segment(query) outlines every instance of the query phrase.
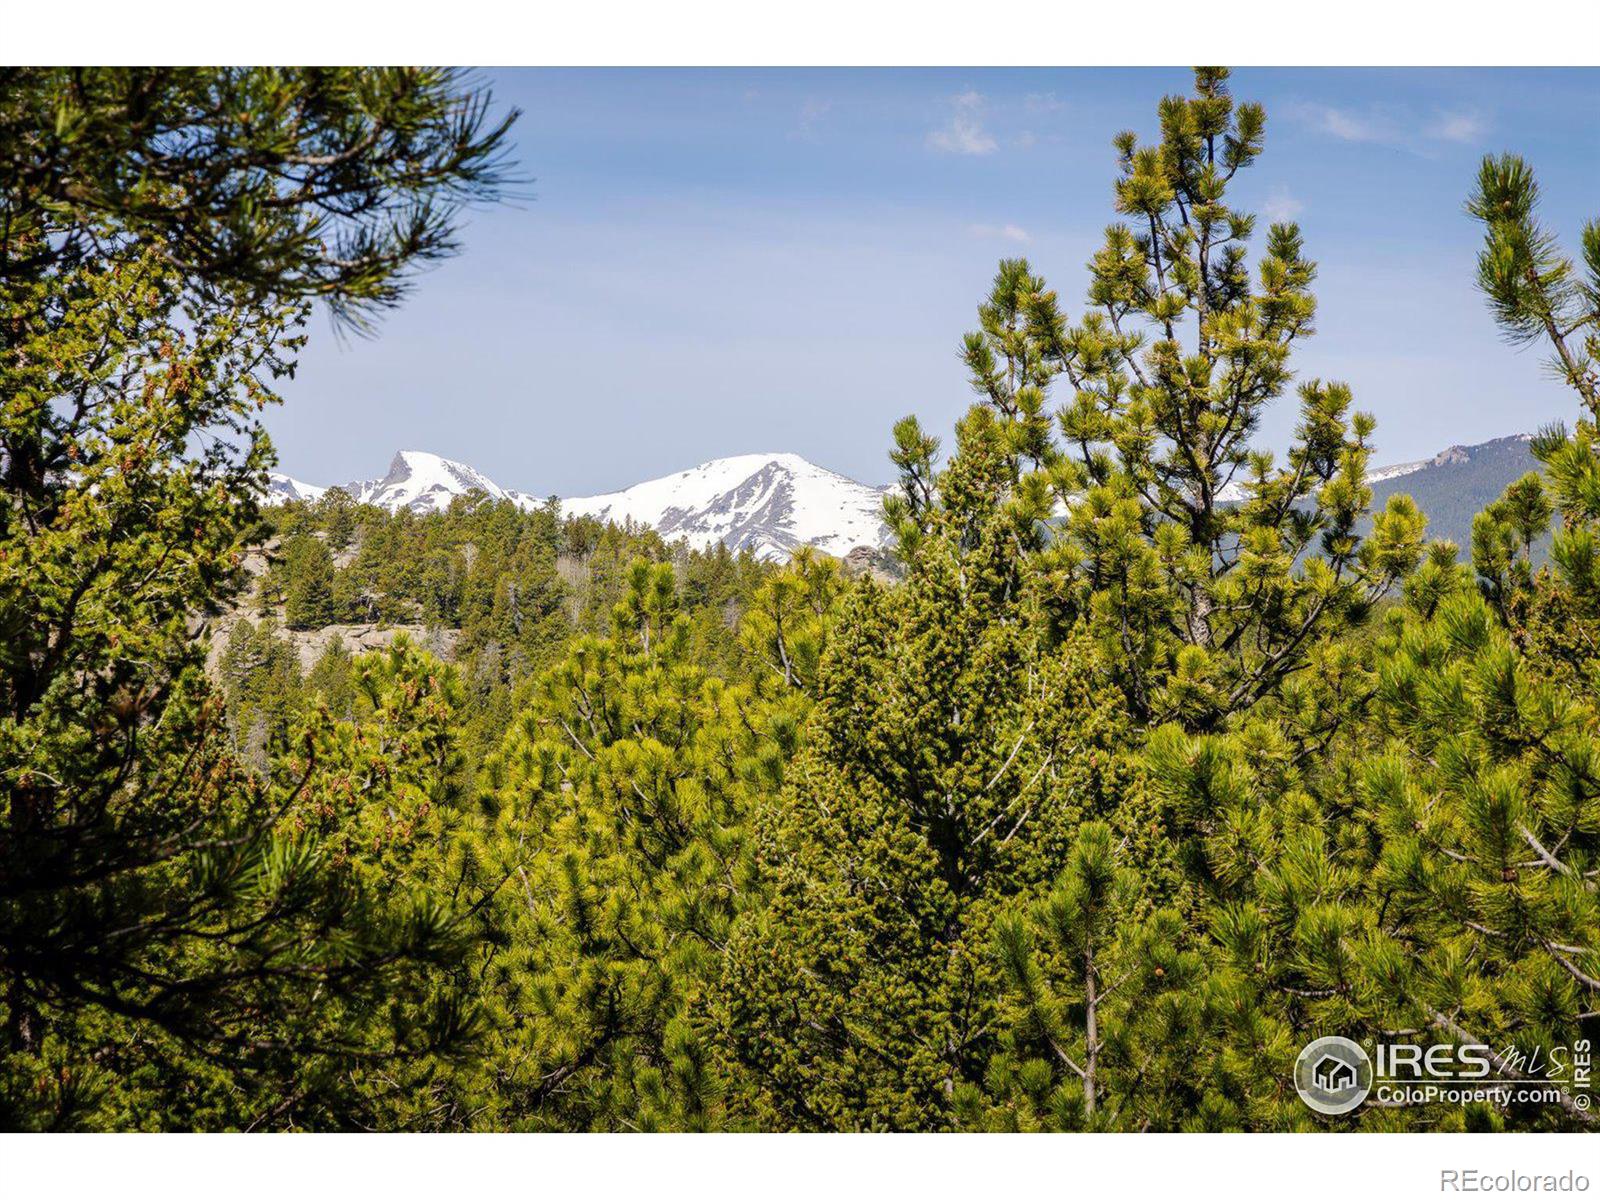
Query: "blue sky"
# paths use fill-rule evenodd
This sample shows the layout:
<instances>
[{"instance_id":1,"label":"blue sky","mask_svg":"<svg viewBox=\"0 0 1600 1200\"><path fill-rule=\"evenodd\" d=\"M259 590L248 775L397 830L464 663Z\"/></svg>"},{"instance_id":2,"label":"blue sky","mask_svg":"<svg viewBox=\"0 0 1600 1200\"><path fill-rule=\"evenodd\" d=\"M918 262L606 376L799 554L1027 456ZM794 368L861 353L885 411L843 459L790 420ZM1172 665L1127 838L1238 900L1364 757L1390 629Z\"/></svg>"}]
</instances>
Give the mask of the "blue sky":
<instances>
[{"instance_id":1,"label":"blue sky","mask_svg":"<svg viewBox=\"0 0 1600 1200\"><path fill-rule=\"evenodd\" d=\"M1153 138L1157 98L1188 86L1182 69L559 70L495 71L496 98L523 109L515 147L532 199L471 215L461 256L424 275L412 299L368 340L339 339L319 315L299 372L268 421L285 471L313 483L381 475L394 449L426 449L469 462L508 487L570 495L604 491L729 454L784 449L870 483L889 480L889 426L910 411L944 434L971 400L956 350L1000 257L1022 254L1052 283L1074 320L1082 311L1086 262L1112 218L1113 134L1126 127ZM1548 376L1540 353L1504 346L1471 283L1479 232L1461 210L1482 153L1513 148L1535 164L1545 193L1544 217L1572 246L1582 221L1600 215L1600 71L1245 69L1234 74L1234 94L1267 105L1267 152L1234 186L1233 202L1276 219L1296 218L1320 267L1318 333L1295 358L1298 374L1346 380L1378 422L1376 462L1397 462L1574 416L1575 404ZM1295 422L1289 397L1263 423L1262 444L1281 449Z\"/></svg>"}]
</instances>

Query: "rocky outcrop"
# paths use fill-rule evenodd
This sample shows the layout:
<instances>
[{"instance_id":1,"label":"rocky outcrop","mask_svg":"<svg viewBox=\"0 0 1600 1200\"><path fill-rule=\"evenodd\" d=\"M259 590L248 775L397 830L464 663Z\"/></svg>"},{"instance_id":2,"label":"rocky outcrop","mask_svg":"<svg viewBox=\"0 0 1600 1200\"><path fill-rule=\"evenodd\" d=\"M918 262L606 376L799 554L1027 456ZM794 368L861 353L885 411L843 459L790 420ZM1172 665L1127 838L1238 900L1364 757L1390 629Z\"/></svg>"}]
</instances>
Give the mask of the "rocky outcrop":
<instances>
[{"instance_id":1,"label":"rocky outcrop","mask_svg":"<svg viewBox=\"0 0 1600 1200\"><path fill-rule=\"evenodd\" d=\"M427 626L420 623L342 623L304 631L284 627L280 612L272 613L279 618L276 635L294 648L302 672L308 672L334 642L340 642L349 653L356 655L388 647L401 634L442 659L452 659L460 630ZM274 538L248 551L240 565L246 579L237 603L210 617L193 623L195 637L209 637L206 670L215 676L235 626L242 620L260 621L264 615L256 600L256 587L280 547L280 539ZM356 548L350 547L336 557L336 565L345 565L356 556Z\"/></svg>"},{"instance_id":2,"label":"rocky outcrop","mask_svg":"<svg viewBox=\"0 0 1600 1200\"><path fill-rule=\"evenodd\" d=\"M893 554L886 550L870 546L862 545L854 548L842 559L844 573L853 576L868 576L881 583L897 583L904 577L903 567Z\"/></svg>"},{"instance_id":3,"label":"rocky outcrop","mask_svg":"<svg viewBox=\"0 0 1600 1200\"><path fill-rule=\"evenodd\" d=\"M279 630L279 636L295 647L302 672L308 671L333 643L340 642L349 653L356 655L386 648L401 634L439 658L447 660L452 659L459 631L453 629L433 628L417 624L379 625L369 624L336 624L313 630Z\"/></svg>"}]
</instances>

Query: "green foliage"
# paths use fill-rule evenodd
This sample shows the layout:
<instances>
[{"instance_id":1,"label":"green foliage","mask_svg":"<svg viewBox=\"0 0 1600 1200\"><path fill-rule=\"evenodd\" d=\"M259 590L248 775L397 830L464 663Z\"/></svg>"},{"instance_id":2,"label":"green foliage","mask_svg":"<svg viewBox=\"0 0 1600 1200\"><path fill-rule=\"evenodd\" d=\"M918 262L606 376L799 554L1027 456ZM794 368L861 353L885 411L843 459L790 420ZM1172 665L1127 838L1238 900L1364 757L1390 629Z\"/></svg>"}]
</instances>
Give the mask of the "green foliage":
<instances>
[{"instance_id":1,"label":"green foliage","mask_svg":"<svg viewBox=\"0 0 1600 1200\"><path fill-rule=\"evenodd\" d=\"M1290 350L1313 330L1315 270L1292 223L1272 226L1252 280L1246 251L1256 220L1224 203L1230 181L1261 154L1265 118L1259 106L1233 103L1223 70L1197 70L1195 96L1162 101L1160 145L1140 147L1131 133L1118 136L1117 213L1091 266L1088 313L1070 327L1053 294L1023 260L1004 261L963 350L975 390L1002 426L1011 463L1006 502L1051 584L1060 621L1086 618L1136 718L1211 730L1273 694L1307 665L1314 648L1365 622L1373 605L1420 561L1423 519L1406 497L1392 497L1365 538L1358 533L1372 495L1364 482L1373 420L1351 412L1348 387L1316 380L1300 385L1301 421L1285 465L1250 446L1262 413L1288 386ZM937 444L907 418L895 430L902 485L887 507L906 561L913 561L939 498L932 482ZM1073 393L1059 413L1059 441L1044 411L1048 391L1064 379Z\"/></svg>"},{"instance_id":2,"label":"green foliage","mask_svg":"<svg viewBox=\"0 0 1600 1200\"><path fill-rule=\"evenodd\" d=\"M1356 531L1371 496L1364 482L1373 420L1351 410L1347 386L1315 380L1300 384L1301 421L1283 466L1250 446L1262 413L1288 386L1290 351L1313 329L1315 272L1295 224L1273 224L1251 280L1246 250L1256 219L1225 204L1229 183L1262 154L1265 117L1259 105L1233 103L1221 69L1201 69L1191 98L1168 97L1160 107L1161 143L1142 147L1131 132L1118 136L1117 210L1126 222L1112 225L1091 265L1090 311L1054 353L1075 393L1061 414L1061 431L1076 454L1074 469L1057 471L1057 492L1070 509L1060 568L1115 663L1135 714L1204 730L1269 696L1305 663L1312 647L1363 621L1372 603L1415 565L1420 553L1421 517L1404 498L1392 498L1365 540Z\"/></svg>"},{"instance_id":3,"label":"green foliage","mask_svg":"<svg viewBox=\"0 0 1600 1200\"><path fill-rule=\"evenodd\" d=\"M447 632L467 690L460 717L467 774L472 774L497 747L537 676L558 662L577 637L607 630L613 606L627 593L629 564L640 558L675 564L678 602L688 621L693 657L719 678L740 678L751 656L737 632L755 593L774 570L746 553L733 555L720 545L703 552L666 544L654 531L603 526L587 518L561 519L553 505L527 510L480 496L465 497L445 512L422 515L354 505L336 488L313 504L294 503L264 513L271 562L255 584L254 610L290 628L289 638L331 625ZM257 677L249 688L269 693L272 706L287 712L302 704L312 681L286 681L259 655ZM818 602L801 587L767 618L787 628L787 607ZM800 643L795 669L811 671L804 659L816 649Z\"/></svg>"},{"instance_id":4,"label":"green foliage","mask_svg":"<svg viewBox=\"0 0 1600 1200\"><path fill-rule=\"evenodd\" d=\"M286 579L284 601L285 622L293 629L319 628L331 623L335 619L334 600L334 567L331 552L324 540L300 534L291 538L285 545Z\"/></svg>"},{"instance_id":5,"label":"green foliage","mask_svg":"<svg viewBox=\"0 0 1600 1200\"><path fill-rule=\"evenodd\" d=\"M9 912L41 923L10 941L11 959L34 966L26 991L12 991L10 1015L38 1025L8 1052L0 1093L7 1127L184 1128L256 1124L348 1126L381 1109L351 1091L369 1068L379 1077L451 1053L471 1030L467 1000L447 977L466 951L460 923L443 902L443 881L421 870L419 848L440 845L454 817L451 680L444 666L401 645L357 666L368 708L358 721L335 721L325 712L309 712L274 749L270 775L245 774L211 736L186 757L165 745L172 792L195 806L182 819L207 821L210 835L141 869L81 884L72 920L47 908L48 892L11 904ZM127 913L154 913L129 923Z\"/></svg>"},{"instance_id":6,"label":"green foliage","mask_svg":"<svg viewBox=\"0 0 1600 1200\"><path fill-rule=\"evenodd\" d=\"M710 676L695 656L691 620L681 609L671 566L636 562L606 637L580 637L564 661L546 675L484 774L484 837L472 853L511 879L484 916L492 956L485 965L492 1030L482 1080L473 1084L493 1126L540 1129L709 1129L726 1123L725 1080L707 1040L704 1010L736 912L751 894L747 827L753 798L777 786L795 747L807 702L802 675L817 658L838 573L833 564L805 557L758 590L743 637L769 664L747 684L732 685Z\"/></svg>"},{"instance_id":7,"label":"green foliage","mask_svg":"<svg viewBox=\"0 0 1600 1200\"><path fill-rule=\"evenodd\" d=\"M317 297L354 323L403 298L413 272L453 253L463 205L498 197L506 182L505 142L515 111L493 121L491 94L461 71L448 69L8 68L0 79L0 207L0 255L7 279L64 276L88 266L160 246L187 293L206 306L220 290L234 296L269 295L282 304Z\"/></svg>"},{"instance_id":8,"label":"green foliage","mask_svg":"<svg viewBox=\"0 0 1600 1200\"><path fill-rule=\"evenodd\" d=\"M1010 904L1044 889L1086 815L1131 820L1139 795L1116 753L1125 722L1119 697L1093 684L1093 651L1081 636L1062 636L1028 574L1028 556L1041 545L1038 513L1013 494L1028 443L1013 430L1030 419L1021 403L1011 412L981 404L960 424L955 458L930 484L926 503L900 514L918 524L916 539L901 544L911 568L903 584L888 588L860 580L847 593L823 655L808 738L779 797L759 813L754 844L764 902L738 919L727 952L717 1018L720 1042L742 1084L731 1098L742 1117L761 1127L937 1129L955 1123L957 1087L978 1076L995 1046L996 966L988 952L994 922Z\"/></svg>"},{"instance_id":9,"label":"green foliage","mask_svg":"<svg viewBox=\"0 0 1600 1200\"><path fill-rule=\"evenodd\" d=\"M966 1084L956 1099L964 1127L1003 1130L1114 1128L1174 1128L1196 1094L1194 1074L1200 1013L1193 994L1203 976L1198 953L1180 948L1186 939L1182 916L1172 909L1150 910L1144 875L1121 864L1127 843L1102 821L1083 823L1061 874L1048 896L1026 911L1009 913L996 922L993 952L1002 969L1008 1027L979 1084Z\"/></svg>"},{"instance_id":10,"label":"green foliage","mask_svg":"<svg viewBox=\"0 0 1600 1200\"><path fill-rule=\"evenodd\" d=\"M257 415L297 355L312 296L352 317L398 297L409 269L447 251L461 199L494 194L501 129L483 130L484 96L447 71L9 70L0 75L0 859L0 1122L7 1128L284 1121L300 1100L300 1055L419 1054L459 1031L449 1022L398 1030L386 1006L445 953L446 916L355 885L333 868L323 845L284 822L318 780L316 751L302 747L303 775L249 770L235 749L220 702L204 676L196 622L227 595L257 518L254 499L272 457Z\"/></svg>"},{"instance_id":11,"label":"green foliage","mask_svg":"<svg viewBox=\"0 0 1600 1200\"><path fill-rule=\"evenodd\" d=\"M1594 637L1583 547L1598 511L1584 508L1594 464L1592 422L1584 419L1573 436L1551 430L1532 444L1546 474L1528 473L1475 518L1471 537L1477 589L1447 543L1433 545L1378 628L1362 641L1312 651L1313 686L1286 686L1277 705L1257 704L1220 735L1158 729L1144 757L1196 887L1196 914L1209 933L1199 1014L1208 1033L1196 1058L1209 1086L1185 1126L1275 1128L1306 1121L1267 1086L1286 1077L1288 1053L1319 1034L1489 1044L1500 1078L1519 1077L1517 1056L1581 1039L1597 988L1595 866L1597 815ZM1596 320L1552 240L1534 221L1532 175L1515 159L1487 160L1470 210L1487 225L1479 279L1509 336L1556 338L1558 362L1587 408L1594 398L1582 354L1559 341ZM1571 1102L1480 1113L1449 1106L1359 1110L1340 1122L1370 1128L1559 1128L1588 1124L1589 1116ZM1548 569L1536 569L1535 550L1557 509L1563 515ZM1307 724L1298 692L1313 697L1323 714ZM1322 684L1343 677L1351 685L1330 694Z\"/></svg>"},{"instance_id":12,"label":"green foliage","mask_svg":"<svg viewBox=\"0 0 1600 1200\"><path fill-rule=\"evenodd\" d=\"M1385 837L1378 884L1391 899L1392 935L1411 948L1384 977L1385 996L1418 1020L1438 1028L1463 1027L1491 1045L1548 1045L1573 1040L1600 987L1600 909L1592 879L1600 843L1600 765L1596 758L1597 709L1592 686L1576 691L1543 670L1538 659L1518 654L1510 635L1484 600L1464 590L1427 621L1407 629L1384 671L1377 716L1391 752L1366 764L1361 783Z\"/></svg>"},{"instance_id":13,"label":"green foliage","mask_svg":"<svg viewBox=\"0 0 1600 1200\"><path fill-rule=\"evenodd\" d=\"M1516 343L1549 342L1558 374L1575 390L1592 417L1600 418L1600 374L1595 361L1600 355L1600 328L1595 323L1600 307L1600 220L1587 222L1580 235L1582 268L1562 253L1555 236L1537 221L1539 189L1532 169L1518 156L1507 154L1482 160L1476 189L1467 203L1467 212L1485 226L1485 243L1478 259L1478 284L1506 338Z\"/></svg>"},{"instance_id":14,"label":"green foliage","mask_svg":"<svg viewBox=\"0 0 1600 1200\"><path fill-rule=\"evenodd\" d=\"M225 699L227 717L237 754L254 768L264 769L268 766L267 748L274 739L285 734L298 709L297 695L301 681L294 648L278 635L277 624L270 616L258 624L242 619L233 628L218 666L218 681Z\"/></svg>"}]
</instances>

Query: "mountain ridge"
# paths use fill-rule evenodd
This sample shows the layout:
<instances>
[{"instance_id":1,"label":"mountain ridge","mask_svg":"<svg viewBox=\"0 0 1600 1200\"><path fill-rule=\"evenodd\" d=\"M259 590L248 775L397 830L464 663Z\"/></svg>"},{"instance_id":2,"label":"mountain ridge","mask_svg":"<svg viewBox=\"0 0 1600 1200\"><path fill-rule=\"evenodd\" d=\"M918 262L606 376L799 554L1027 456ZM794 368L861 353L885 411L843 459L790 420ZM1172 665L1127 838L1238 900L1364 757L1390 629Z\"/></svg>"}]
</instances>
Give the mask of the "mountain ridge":
<instances>
[{"instance_id":1,"label":"mountain ridge","mask_svg":"<svg viewBox=\"0 0 1600 1200\"><path fill-rule=\"evenodd\" d=\"M746 549L767 561L784 561L800 546L813 546L841 558L858 546L881 547L889 538L880 511L885 489L861 483L788 452L740 455L710 460L692 468L594 496L554 497L564 514L653 527L670 540L681 538L699 550L721 542L735 552ZM420 513L443 512L455 498L475 490L528 510L548 501L529 492L505 488L471 466L424 451L397 451L384 477L334 486L359 502ZM330 487L306 483L287 475L272 473L265 498L268 504L318 500Z\"/></svg>"},{"instance_id":2,"label":"mountain ridge","mask_svg":"<svg viewBox=\"0 0 1600 1200\"><path fill-rule=\"evenodd\" d=\"M1472 519L1526 473L1542 469L1532 454L1530 434L1514 434L1479 443L1452 445L1403 473L1368 477L1373 492L1372 509L1380 509L1392 494L1408 493L1428 519L1427 536L1455 542L1461 559L1470 557Z\"/></svg>"},{"instance_id":3,"label":"mountain ridge","mask_svg":"<svg viewBox=\"0 0 1600 1200\"><path fill-rule=\"evenodd\" d=\"M504 487L469 465L424 451L400 450L382 478L337 485L313 485L280 473L270 474L266 502L315 501L335 486L360 502L421 513L442 512L457 497L475 490L530 510L555 498L564 514L653 527L669 540L683 539L693 548L705 550L719 541L735 552L747 549L766 561L785 561L799 546L812 546L842 559L859 546L879 551L891 540L880 509L888 488L863 484L790 452L753 453L709 460L688 469L594 496L547 497ZM1409 492L1429 518L1429 537L1445 537L1467 551L1472 517L1525 472L1539 468L1530 450L1531 434L1513 434L1479 443L1451 445L1428 459L1375 468L1368 473L1375 509L1396 492Z\"/></svg>"}]
</instances>

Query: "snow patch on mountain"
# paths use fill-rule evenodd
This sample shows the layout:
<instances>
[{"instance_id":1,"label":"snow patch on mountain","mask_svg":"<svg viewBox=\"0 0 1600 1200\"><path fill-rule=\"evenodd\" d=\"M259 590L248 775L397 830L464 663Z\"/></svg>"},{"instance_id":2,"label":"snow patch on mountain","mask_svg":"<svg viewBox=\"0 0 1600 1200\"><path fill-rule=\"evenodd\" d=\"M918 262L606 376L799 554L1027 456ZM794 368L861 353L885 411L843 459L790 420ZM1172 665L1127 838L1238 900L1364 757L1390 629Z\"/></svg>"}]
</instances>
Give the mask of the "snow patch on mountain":
<instances>
[{"instance_id":1,"label":"snow patch on mountain","mask_svg":"<svg viewBox=\"0 0 1600 1200\"><path fill-rule=\"evenodd\" d=\"M734 552L749 548L759 559L785 561L795 549L806 544L842 558L857 546L883 546L889 539L882 517L883 489L865 485L787 453L743 455L714 460L678 473L603 495L563 499L561 503L565 515L584 515L621 524L628 521L652 527L669 540L681 538L700 550L720 541Z\"/></svg>"},{"instance_id":2,"label":"snow patch on mountain","mask_svg":"<svg viewBox=\"0 0 1600 1200\"><path fill-rule=\"evenodd\" d=\"M1434 460L1421 460L1377 468L1368 472L1365 479L1368 485L1411 474L1431 465Z\"/></svg>"},{"instance_id":3,"label":"snow patch on mountain","mask_svg":"<svg viewBox=\"0 0 1600 1200\"><path fill-rule=\"evenodd\" d=\"M614 492L559 501L564 514L653 527L668 541L682 539L702 551L720 542L735 552L746 549L766 561L786 561L797 547L809 545L843 559L859 546L879 551L893 540L881 514L886 489L863 484L788 453L742 455L713 460L692 468ZM383 478L340 486L359 502L423 513L444 512L455 498L473 491L532 510L546 502L541 496L504 488L470 466L423 451L399 451ZM1509 457L1507 469L1526 470L1527 451L1513 445L1530 441L1529 435L1517 435L1470 447L1453 446L1430 459L1371 469L1366 482L1374 485L1417 474L1405 487L1423 487L1443 469L1471 463L1475 455ZM273 473L263 502L315 501L331 489ZM1249 498L1246 484L1235 478L1223 489L1218 500L1233 505ZM1505 486L1495 475L1494 495Z\"/></svg>"},{"instance_id":4,"label":"snow patch on mountain","mask_svg":"<svg viewBox=\"0 0 1600 1200\"><path fill-rule=\"evenodd\" d=\"M1439 465L1447 451L1433 459L1397 464L1370 469L1364 479L1369 486L1377 483L1411 474L1430 466ZM1225 485L1217 495L1217 501L1226 504L1242 503L1250 498L1249 482L1237 476Z\"/></svg>"}]
</instances>

